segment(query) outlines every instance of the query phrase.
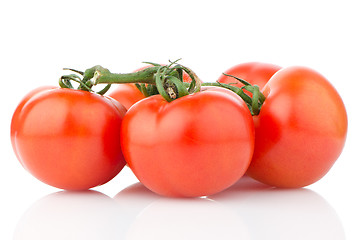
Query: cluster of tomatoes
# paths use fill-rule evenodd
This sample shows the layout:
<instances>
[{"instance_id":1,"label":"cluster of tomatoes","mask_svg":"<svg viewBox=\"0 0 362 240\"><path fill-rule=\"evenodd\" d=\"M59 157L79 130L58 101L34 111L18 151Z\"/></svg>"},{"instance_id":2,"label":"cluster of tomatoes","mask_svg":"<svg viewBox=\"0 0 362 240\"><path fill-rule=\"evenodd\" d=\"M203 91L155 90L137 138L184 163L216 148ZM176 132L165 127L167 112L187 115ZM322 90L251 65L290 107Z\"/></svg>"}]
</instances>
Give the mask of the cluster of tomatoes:
<instances>
[{"instance_id":1,"label":"cluster of tomatoes","mask_svg":"<svg viewBox=\"0 0 362 240\"><path fill-rule=\"evenodd\" d=\"M23 167L40 180L50 185L66 190L83 190L104 184L117 175L127 163L135 175L147 188L161 195L176 197L190 197L205 196L217 193L231 186L245 174L263 183L278 187L293 188L307 186L317 181L327 173L341 153L345 142L347 131L347 114L342 100L336 90L323 76L311 69L303 67L291 67L283 68L270 64L253 62L235 65L218 78L220 86L227 84L233 87L242 87L242 83L237 83L231 75L258 86L265 98L258 113L253 115L244 100L235 92L223 87L202 87L200 91L178 98L170 102L158 94L146 98L135 84L121 84L107 96L102 96L93 92L55 87L42 87L34 90L22 99L13 116L11 128L11 138L14 150ZM183 74L184 83L193 81L189 75ZM249 96L257 93L244 92Z\"/></svg>"}]
</instances>

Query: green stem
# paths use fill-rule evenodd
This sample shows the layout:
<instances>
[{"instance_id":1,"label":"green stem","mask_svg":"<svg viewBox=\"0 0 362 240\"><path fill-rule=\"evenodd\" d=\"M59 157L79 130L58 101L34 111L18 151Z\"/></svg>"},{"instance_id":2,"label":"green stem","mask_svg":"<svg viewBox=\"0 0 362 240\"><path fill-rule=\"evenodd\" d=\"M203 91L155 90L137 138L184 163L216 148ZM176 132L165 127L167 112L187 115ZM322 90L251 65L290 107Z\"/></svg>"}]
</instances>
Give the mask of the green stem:
<instances>
[{"instance_id":1,"label":"green stem","mask_svg":"<svg viewBox=\"0 0 362 240\"><path fill-rule=\"evenodd\" d=\"M260 110L259 107L259 94L263 94L261 93L260 92L259 87L255 85L255 87L252 92L253 96L252 99L252 103L251 108L252 106L252 111L253 115L258 115Z\"/></svg>"},{"instance_id":2,"label":"green stem","mask_svg":"<svg viewBox=\"0 0 362 240\"><path fill-rule=\"evenodd\" d=\"M140 83L155 84L155 81L154 76L157 71L157 70L161 67L157 66L155 67L151 67L137 72L131 73L112 73L107 69L106 69L99 67L95 69L93 76L91 79L93 79L95 85L99 83L115 84L126 83Z\"/></svg>"}]
</instances>

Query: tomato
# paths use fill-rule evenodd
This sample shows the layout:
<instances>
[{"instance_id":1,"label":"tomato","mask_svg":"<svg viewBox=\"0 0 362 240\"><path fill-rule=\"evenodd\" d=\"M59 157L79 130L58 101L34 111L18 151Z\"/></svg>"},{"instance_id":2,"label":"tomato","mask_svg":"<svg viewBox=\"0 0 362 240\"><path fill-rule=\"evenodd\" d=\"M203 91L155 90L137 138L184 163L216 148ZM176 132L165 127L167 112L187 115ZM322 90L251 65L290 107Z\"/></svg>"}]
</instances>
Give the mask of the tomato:
<instances>
[{"instance_id":1,"label":"tomato","mask_svg":"<svg viewBox=\"0 0 362 240\"><path fill-rule=\"evenodd\" d=\"M135 86L135 84L130 83L128 84L120 84L108 95L113 98L119 102L128 110L132 105L141 100L145 97L141 91ZM183 81L186 82L191 82L192 80L188 74L184 73L183 76ZM135 72L140 71L149 67L150 67L150 65L146 65L146 66L140 68L134 71Z\"/></svg>"},{"instance_id":2,"label":"tomato","mask_svg":"<svg viewBox=\"0 0 362 240\"><path fill-rule=\"evenodd\" d=\"M161 195L176 197L193 197L210 195L222 191L237 181L246 171L252 156L254 144L254 130L252 117L245 103L231 91L223 89L221 90L204 91L182 97L171 102L164 100L161 95L155 95L137 102L125 115L121 130L121 144L125 159L137 178L149 189Z\"/></svg>"},{"instance_id":3,"label":"tomato","mask_svg":"<svg viewBox=\"0 0 362 240\"><path fill-rule=\"evenodd\" d=\"M254 117L255 127L255 149L253 158L247 173L255 179L272 186L294 188L307 186L319 180L327 173L341 153L346 139L347 129L347 116L343 101L333 86L323 76L311 69L303 67L288 67L277 72L266 85L263 91L266 98L259 115Z\"/></svg>"},{"instance_id":4,"label":"tomato","mask_svg":"<svg viewBox=\"0 0 362 240\"><path fill-rule=\"evenodd\" d=\"M281 67L273 64L258 62L247 62L249 63L244 63L236 65L225 71L224 73L230 75L240 78L250 83L250 84L259 86L261 90L269 80L275 73L281 69ZM235 78L227 76L223 74L219 77L218 82L229 84L234 82L233 86L241 87L244 85L235 79ZM250 97L250 95L252 94L248 93Z\"/></svg>"},{"instance_id":5,"label":"tomato","mask_svg":"<svg viewBox=\"0 0 362 240\"><path fill-rule=\"evenodd\" d=\"M85 190L106 183L114 177L124 167L125 163L119 142L120 138L120 130L123 117L126 111L124 107L114 100L87 91L56 88L45 88L31 94L20 103L13 116L11 130L11 136L15 152L22 165L33 175L40 180L54 187L71 190Z\"/></svg>"}]
</instances>

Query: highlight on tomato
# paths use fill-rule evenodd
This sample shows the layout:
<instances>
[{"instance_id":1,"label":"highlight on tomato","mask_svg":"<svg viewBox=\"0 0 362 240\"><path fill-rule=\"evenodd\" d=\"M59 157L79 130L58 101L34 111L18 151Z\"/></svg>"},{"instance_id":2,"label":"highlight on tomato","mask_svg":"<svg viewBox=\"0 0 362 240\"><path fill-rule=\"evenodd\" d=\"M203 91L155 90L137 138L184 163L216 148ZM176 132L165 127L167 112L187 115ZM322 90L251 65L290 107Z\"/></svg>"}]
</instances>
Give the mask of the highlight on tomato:
<instances>
[{"instance_id":1,"label":"highlight on tomato","mask_svg":"<svg viewBox=\"0 0 362 240\"><path fill-rule=\"evenodd\" d=\"M263 90L266 99L261 107L259 115L254 116L255 134L255 148L252 160L247 172L248 175L259 181L276 187L295 188L307 186L321 179L331 168L343 150L347 133L347 113L342 100L335 88L329 83L327 79L317 72L311 69L303 67L287 67L275 73L265 86Z\"/></svg>"},{"instance_id":2,"label":"highlight on tomato","mask_svg":"<svg viewBox=\"0 0 362 240\"><path fill-rule=\"evenodd\" d=\"M17 158L24 168L26 166L24 166L20 157L18 154L17 146L15 140L15 132L17 127L22 124L20 117L21 116L21 112L24 106L26 105L30 98L31 98L38 93L43 91L53 89L58 87L52 86L42 86L34 89L25 95L21 100L16 108L12 118L11 125L11 143L15 154Z\"/></svg>"},{"instance_id":3,"label":"highlight on tomato","mask_svg":"<svg viewBox=\"0 0 362 240\"><path fill-rule=\"evenodd\" d=\"M34 90L23 99L15 111L11 122L11 138L15 154L25 169L38 179L47 184L59 188L69 190L84 190L101 185L109 181L121 171L125 164L120 145L120 130L123 117L126 111L124 107L114 100L88 91L63 88L45 87Z\"/></svg>"}]
</instances>

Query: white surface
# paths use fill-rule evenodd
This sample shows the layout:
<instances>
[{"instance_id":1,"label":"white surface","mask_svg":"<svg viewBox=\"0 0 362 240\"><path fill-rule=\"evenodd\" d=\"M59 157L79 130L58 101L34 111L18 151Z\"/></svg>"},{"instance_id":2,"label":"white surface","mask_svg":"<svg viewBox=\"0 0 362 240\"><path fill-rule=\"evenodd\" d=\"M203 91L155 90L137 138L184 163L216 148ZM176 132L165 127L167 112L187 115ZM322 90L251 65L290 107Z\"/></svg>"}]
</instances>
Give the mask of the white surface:
<instances>
[{"instance_id":1,"label":"white surface","mask_svg":"<svg viewBox=\"0 0 362 240\"><path fill-rule=\"evenodd\" d=\"M360 188L362 163L361 144L362 123L360 97L362 60L361 11L359 1L280 1L157 1L39 1L20 1L1 2L1 73L2 77L1 110L1 143L0 180L2 185L0 211L0 239L202 239L362 239L360 220L362 213ZM183 200L161 198L144 189L138 182L127 168L108 184L94 189L97 193L65 193L37 181L21 167L12 151L9 136L11 115L23 95L37 86L56 84L64 66L82 70L99 64L115 72L129 72L139 67L142 61L164 62L182 58L182 63L191 68L205 81L213 81L226 69L241 62L256 61L269 62L283 66L302 65L313 68L328 78L338 90L344 100L349 115L349 133L344 151L330 172L320 181L304 189L294 190L271 190L246 178L227 191L209 198Z\"/></svg>"}]
</instances>

